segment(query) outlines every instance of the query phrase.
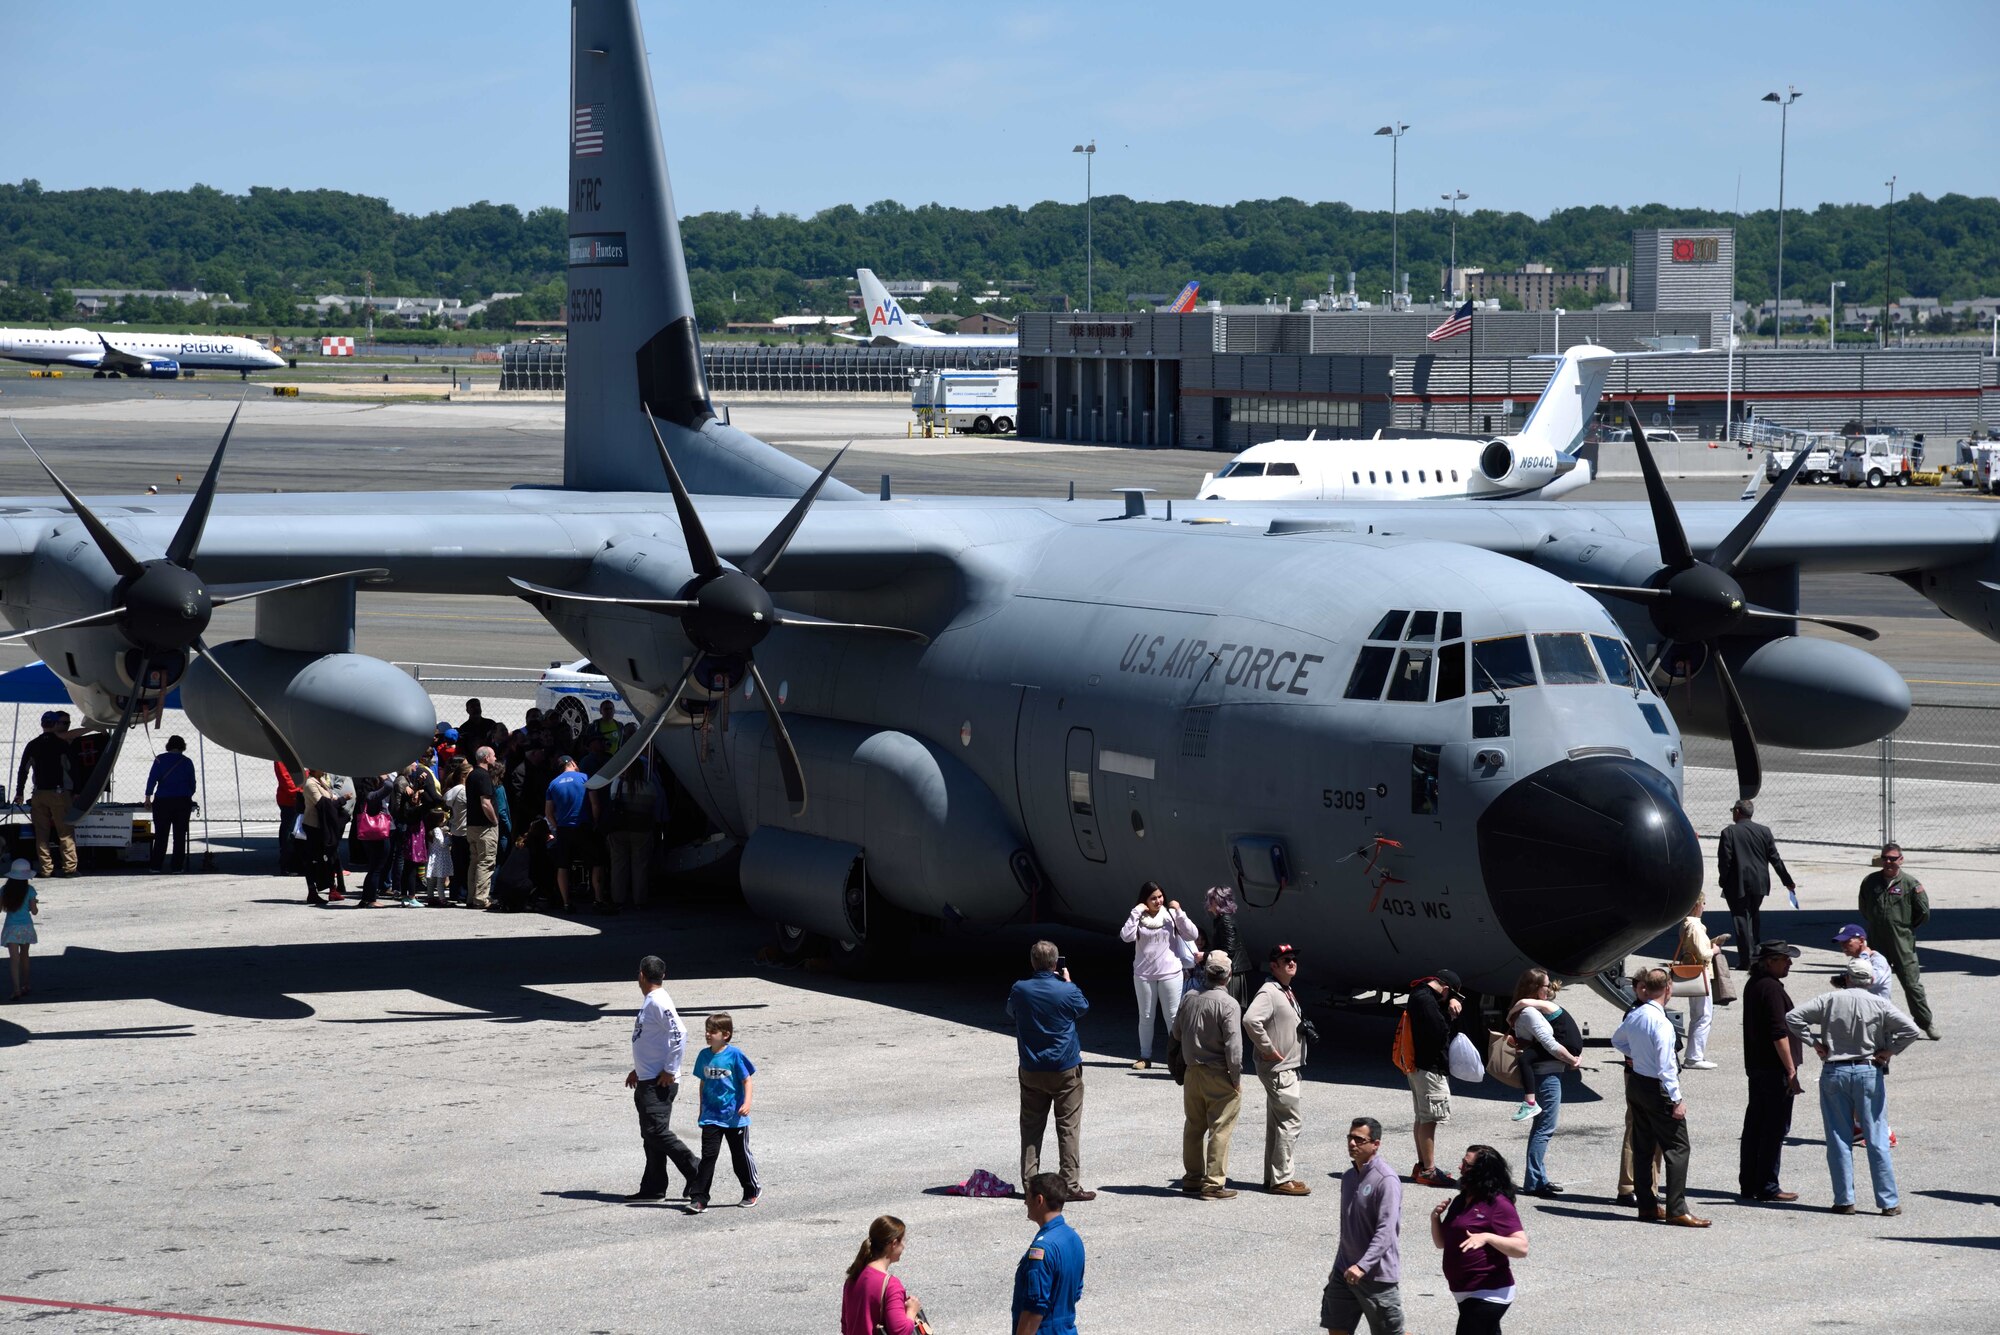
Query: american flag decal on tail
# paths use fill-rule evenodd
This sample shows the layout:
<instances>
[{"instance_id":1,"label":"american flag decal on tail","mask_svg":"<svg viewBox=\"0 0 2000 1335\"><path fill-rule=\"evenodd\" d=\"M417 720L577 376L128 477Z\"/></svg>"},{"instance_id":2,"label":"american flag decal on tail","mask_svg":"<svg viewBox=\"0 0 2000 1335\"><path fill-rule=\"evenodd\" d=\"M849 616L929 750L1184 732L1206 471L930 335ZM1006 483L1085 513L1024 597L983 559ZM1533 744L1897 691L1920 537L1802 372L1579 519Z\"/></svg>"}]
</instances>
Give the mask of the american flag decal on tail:
<instances>
[{"instance_id":1,"label":"american flag decal on tail","mask_svg":"<svg viewBox=\"0 0 2000 1335\"><path fill-rule=\"evenodd\" d=\"M601 155L603 151L607 118L605 104L593 104L575 107L573 121L573 153L576 157Z\"/></svg>"}]
</instances>

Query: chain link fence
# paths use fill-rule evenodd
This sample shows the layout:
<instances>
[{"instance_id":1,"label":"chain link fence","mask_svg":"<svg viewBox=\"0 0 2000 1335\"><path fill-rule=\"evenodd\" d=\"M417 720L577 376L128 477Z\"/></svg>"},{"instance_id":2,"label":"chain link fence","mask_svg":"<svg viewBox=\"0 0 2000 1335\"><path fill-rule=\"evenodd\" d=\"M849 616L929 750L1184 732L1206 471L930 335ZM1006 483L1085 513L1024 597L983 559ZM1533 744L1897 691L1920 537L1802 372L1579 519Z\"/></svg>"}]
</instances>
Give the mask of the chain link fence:
<instances>
[{"instance_id":1,"label":"chain link fence","mask_svg":"<svg viewBox=\"0 0 2000 1335\"><path fill-rule=\"evenodd\" d=\"M1804 751L1762 746L1764 781L1756 805L1756 819L1770 826L1782 843L1875 849L1892 838L1914 851L1977 853L2000 852L2000 828L1985 825L2000 797L2000 707L1963 704L1917 704L1901 729L1876 744L1836 751ZM1725 824L1737 791L1731 747L1727 741L1692 737L1685 739L1686 807L1698 830L1711 835Z\"/></svg>"}]
</instances>

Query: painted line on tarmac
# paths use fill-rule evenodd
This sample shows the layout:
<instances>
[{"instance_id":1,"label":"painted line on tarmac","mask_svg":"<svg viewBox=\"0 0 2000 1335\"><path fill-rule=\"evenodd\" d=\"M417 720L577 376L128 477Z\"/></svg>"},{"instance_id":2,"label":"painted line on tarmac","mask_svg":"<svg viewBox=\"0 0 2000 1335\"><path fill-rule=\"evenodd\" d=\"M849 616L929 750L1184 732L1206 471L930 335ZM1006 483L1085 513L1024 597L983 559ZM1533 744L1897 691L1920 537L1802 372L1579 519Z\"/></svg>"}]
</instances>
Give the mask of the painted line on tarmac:
<instances>
[{"instance_id":1,"label":"painted line on tarmac","mask_svg":"<svg viewBox=\"0 0 2000 1335\"><path fill-rule=\"evenodd\" d=\"M294 1335L360 1335L357 1333L294 1325L162 1311L0 1294L0 1302L61 1309L126 1315L281 1332L290 1332Z\"/></svg>"},{"instance_id":2,"label":"painted line on tarmac","mask_svg":"<svg viewBox=\"0 0 2000 1335\"><path fill-rule=\"evenodd\" d=\"M1984 687L2000 687L2000 682L1990 681L1970 681L1931 679L1923 679L1905 678L1909 684L1937 684L1959 686Z\"/></svg>"}]
</instances>

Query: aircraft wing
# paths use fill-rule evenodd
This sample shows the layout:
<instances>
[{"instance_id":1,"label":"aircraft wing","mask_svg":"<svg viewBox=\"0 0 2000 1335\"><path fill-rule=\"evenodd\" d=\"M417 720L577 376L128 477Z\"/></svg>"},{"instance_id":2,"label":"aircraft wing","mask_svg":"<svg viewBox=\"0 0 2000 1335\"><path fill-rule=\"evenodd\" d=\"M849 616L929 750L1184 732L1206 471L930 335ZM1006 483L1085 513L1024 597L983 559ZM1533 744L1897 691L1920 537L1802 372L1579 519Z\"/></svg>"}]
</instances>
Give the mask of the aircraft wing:
<instances>
[{"instance_id":1,"label":"aircraft wing","mask_svg":"<svg viewBox=\"0 0 2000 1335\"><path fill-rule=\"evenodd\" d=\"M104 370L133 371L143 371L158 359L121 348L100 332L97 336L104 349L103 355L95 360L94 364Z\"/></svg>"}]
</instances>

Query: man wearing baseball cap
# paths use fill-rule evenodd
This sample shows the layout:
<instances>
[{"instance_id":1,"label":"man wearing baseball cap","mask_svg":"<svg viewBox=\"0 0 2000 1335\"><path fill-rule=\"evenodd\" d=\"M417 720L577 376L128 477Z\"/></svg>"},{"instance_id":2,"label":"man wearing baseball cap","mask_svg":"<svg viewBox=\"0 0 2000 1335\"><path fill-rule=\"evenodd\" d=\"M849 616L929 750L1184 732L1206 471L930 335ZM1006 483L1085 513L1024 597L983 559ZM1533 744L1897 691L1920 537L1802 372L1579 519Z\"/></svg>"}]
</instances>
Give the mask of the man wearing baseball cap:
<instances>
[{"instance_id":1,"label":"man wearing baseball cap","mask_svg":"<svg viewBox=\"0 0 2000 1335\"><path fill-rule=\"evenodd\" d=\"M1858 923L1850 923L1843 926L1833 938L1835 944L1850 961L1860 960L1869 966L1872 975L1867 990L1885 1001L1893 1001L1891 989L1892 971L1887 959L1869 946L1865 927Z\"/></svg>"},{"instance_id":2,"label":"man wearing baseball cap","mask_svg":"<svg viewBox=\"0 0 2000 1335\"><path fill-rule=\"evenodd\" d=\"M1308 1030L1293 985L1299 966L1297 950L1288 943L1272 947L1267 960L1268 978L1244 1013L1243 1026L1253 1048L1258 1075L1266 1093L1266 1127L1264 1181L1267 1192L1287 1196L1307 1196L1311 1189L1294 1175L1294 1146L1302 1125L1298 1070L1305 1064Z\"/></svg>"},{"instance_id":3,"label":"man wearing baseball cap","mask_svg":"<svg viewBox=\"0 0 2000 1335\"><path fill-rule=\"evenodd\" d=\"M1885 1074L1892 1057L1905 1051L1923 1035L1913 1019L1870 990L1875 976L1868 962L1854 957L1833 978L1834 990L1788 1012L1784 1020L1794 1041L1811 1041L1824 1066L1820 1082L1820 1104L1836 1214L1854 1214L1853 1138L1856 1126L1862 1128L1876 1203L1884 1216L1902 1213L1891 1161L1891 1140L1887 1124Z\"/></svg>"},{"instance_id":4,"label":"man wearing baseball cap","mask_svg":"<svg viewBox=\"0 0 2000 1335\"><path fill-rule=\"evenodd\" d=\"M28 805L32 789L31 809L39 876L54 875L55 861L50 844L59 848L61 876L74 876L78 867L77 848L68 814L71 799L83 775L77 772L76 754L71 742L83 732L69 728L69 716L61 710L49 710L41 716L41 734L22 747L16 785L15 805Z\"/></svg>"},{"instance_id":5,"label":"man wearing baseball cap","mask_svg":"<svg viewBox=\"0 0 2000 1335\"><path fill-rule=\"evenodd\" d=\"M1780 1181L1782 1146L1790 1128L1795 1097L1802 1092L1797 1073L1803 1048L1787 1027L1785 1016L1794 1008L1783 981L1801 950L1781 940L1768 940L1758 946L1749 981L1744 990L1744 1063L1749 1092L1739 1145L1739 1195L1744 1201L1785 1203L1797 1200L1796 1194L1783 1190Z\"/></svg>"}]
</instances>

